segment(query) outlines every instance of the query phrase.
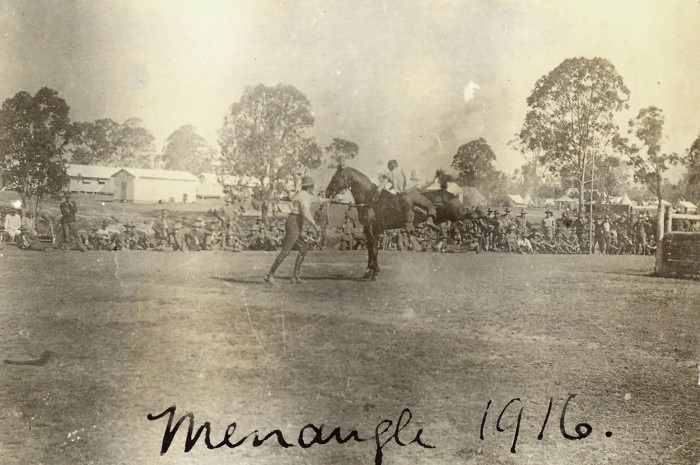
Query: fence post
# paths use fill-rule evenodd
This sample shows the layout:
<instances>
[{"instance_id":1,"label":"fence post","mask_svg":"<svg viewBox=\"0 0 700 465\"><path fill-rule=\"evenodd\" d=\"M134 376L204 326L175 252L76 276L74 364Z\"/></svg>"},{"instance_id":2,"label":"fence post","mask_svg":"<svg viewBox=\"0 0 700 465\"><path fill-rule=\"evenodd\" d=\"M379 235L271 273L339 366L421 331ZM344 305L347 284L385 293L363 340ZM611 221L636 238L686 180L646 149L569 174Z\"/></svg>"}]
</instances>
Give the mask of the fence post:
<instances>
[{"instance_id":1,"label":"fence post","mask_svg":"<svg viewBox=\"0 0 700 465\"><path fill-rule=\"evenodd\" d=\"M665 206L666 212L666 226L664 232L671 232L672 230L673 212L672 214L671 208L672 207L668 206L666 208Z\"/></svg>"}]
</instances>

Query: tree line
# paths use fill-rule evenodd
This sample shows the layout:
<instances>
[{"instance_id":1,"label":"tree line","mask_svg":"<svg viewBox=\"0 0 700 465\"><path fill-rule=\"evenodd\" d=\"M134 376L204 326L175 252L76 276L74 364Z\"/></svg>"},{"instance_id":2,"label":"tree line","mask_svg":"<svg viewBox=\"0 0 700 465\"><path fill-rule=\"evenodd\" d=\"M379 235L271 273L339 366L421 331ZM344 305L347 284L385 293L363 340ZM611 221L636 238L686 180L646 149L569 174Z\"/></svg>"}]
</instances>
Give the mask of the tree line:
<instances>
[{"instance_id":1,"label":"tree line","mask_svg":"<svg viewBox=\"0 0 700 465\"><path fill-rule=\"evenodd\" d=\"M54 90L44 86L33 96L24 90L5 100L0 108L0 175L21 195L23 208L36 209L46 196L60 192L68 182L66 167L67 163L139 168L159 168L188 171L196 175L214 170L223 184L237 178L229 188L252 189L255 198L261 203L289 194L303 175L321 165L323 152L307 132L314 124L310 103L304 94L291 86L281 85L274 87L259 85L246 88L240 100L232 105L225 117L219 140L220 150L216 150L190 125L184 125L169 135L160 154L155 147L155 138L139 118L129 118L122 124L108 118L88 122L70 121L68 103ZM357 144L336 137L324 151L334 165L343 164L359 153Z\"/></svg>"},{"instance_id":2,"label":"tree line","mask_svg":"<svg viewBox=\"0 0 700 465\"><path fill-rule=\"evenodd\" d=\"M584 193L596 191L613 195L636 190L631 180L654 196L661 212L663 198L700 200L700 134L684 154L671 153L663 147L668 138L664 133L665 117L662 109L652 106L640 109L635 117L629 121L626 130L616 124L618 115L629 108L630 91L613 65L606 59L571 58L564 61L537 81L527 101L527 111L521 130L510 143L523 154L526 162L510 177L495 168L496 155L484 139L473 140L461 146L453 158L452 166L459 172L463 183L482 189L488 197L497 198L514 189L543 197L554 197L570 187L578 194L579 205L584 205ZM683 164L686 170L681 180L674 185L665 178L669 168Z\"/></svg>"},{"instance_id":3,"label":"tree line","mask_svg":"<svg viewBox=\"0 0 700 465\"><path fill-rule=\"evenodd\" d=\"M302 176L322 165L324 153L332 167L345 164L360 153L356 143L336 137L323 151L309 133L315 122L310 101L302 92L292 86L280 84L273 87L260 84L245 88L240 99L229 107L219 133L218 148L214 148L190 125L182 126L169 135L161 152L155 149L155 139L140 119L132 118L120 123L107 118L89 122L70 121L68 104L52 89L42 88L33 96L23 91L4 101L0 110L0 169L21 194L24 205L37 204L47 195L60 191L66 182L65 163L147 168L158 167L201 173L215 171L221 183L240 184L228 187L252 189L255 198L262 203L291 193ZM642 108L624 131L616 125L618 113L628 109L630 92L612 64L603 58L572 58L564 61L537 81L527 101L527 112L521 129L510 143L524 155L525 164L510 176L495 169L496 156L486 140L480 138L462 144L453 157L452 166L459 174L462 184L479 188L490 199L497 199L513 189L549 197L567 188L574 188L582 205L585 191L597 190L613 193L630 187L629 178L646 187L659 201L670 192L692 199L700 197L700 135L683 156L665 151L664 114L659 107ZM672 186L665 177L668 168L679 163L685 164L686 174L680 183Z\"/></svg>"}]
</instances>

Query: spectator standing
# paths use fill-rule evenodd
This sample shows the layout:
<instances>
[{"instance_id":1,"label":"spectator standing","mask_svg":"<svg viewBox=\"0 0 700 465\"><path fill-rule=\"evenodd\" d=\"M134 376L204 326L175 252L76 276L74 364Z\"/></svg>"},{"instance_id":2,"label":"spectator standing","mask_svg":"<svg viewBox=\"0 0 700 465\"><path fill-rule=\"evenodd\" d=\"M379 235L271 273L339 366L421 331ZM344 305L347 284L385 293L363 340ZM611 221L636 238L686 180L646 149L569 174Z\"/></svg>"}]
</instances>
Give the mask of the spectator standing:
<instances>
[{"instance_id":1,"label":"spectator standing","mask_svg":"<svg viewBox=\"0 0 700 465\"><path fill-rule=\"evenodd\" d=\"M71 235L73 237L81 251L85 251L87 250L80 237L76 222L76 215L78 210L76 202L71 200L71 193L67 191L64 195L64 201L60 204L61 220L61 224L63 235L63 248L68 251Z\"/></svg>"},{"instance_id":2,"label":"spectator standing","mask_svg":"<svg viewBox=\"0 0 700 465\"><path fill-rule=\"evenodd\" d=\"M324 249L326 244L327 229L329 224L329 214L327 205L324 202L315 213L314 218L316 222L320 229L319 234L318 243L320 251Z\"/></svg>"}]
</instances>

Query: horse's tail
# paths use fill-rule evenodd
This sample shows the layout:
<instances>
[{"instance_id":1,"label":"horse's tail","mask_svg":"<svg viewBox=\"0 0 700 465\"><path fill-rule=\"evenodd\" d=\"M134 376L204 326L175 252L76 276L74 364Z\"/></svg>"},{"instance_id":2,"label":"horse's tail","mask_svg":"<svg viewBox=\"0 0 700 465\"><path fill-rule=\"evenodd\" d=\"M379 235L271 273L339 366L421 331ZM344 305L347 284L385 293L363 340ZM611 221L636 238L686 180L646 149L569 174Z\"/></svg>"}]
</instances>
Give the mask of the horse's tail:
<instances>
[{"instance_id":1,"label":"horse's tail","mask_svg":"<svg viewBox=\"0 0 700 465\"><path fill-rule=\"evenodd\" d=\"M439 181L441 189L446 190L449 182L453 181L453 177L447 173L442 169L438 169L436 172L436 177Z\"/></svg>"}]
</instances>

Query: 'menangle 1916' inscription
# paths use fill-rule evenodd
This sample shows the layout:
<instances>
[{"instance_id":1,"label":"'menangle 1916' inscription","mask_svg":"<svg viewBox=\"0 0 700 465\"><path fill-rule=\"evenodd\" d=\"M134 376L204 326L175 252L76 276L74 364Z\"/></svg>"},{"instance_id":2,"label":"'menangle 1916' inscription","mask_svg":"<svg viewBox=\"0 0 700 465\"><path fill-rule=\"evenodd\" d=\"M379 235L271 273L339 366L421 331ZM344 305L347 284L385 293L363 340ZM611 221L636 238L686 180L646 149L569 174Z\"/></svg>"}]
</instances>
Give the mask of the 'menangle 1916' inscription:
<instances>
[{"instance_id":1,"label":"'menangle 1916' inscription","mask_svg":"<svg viewBox=\"0 0 700 465\"><path fill-rule=\"evenodd\" d=\"M184 452L190 452L203 434L204 445L209 449L217 449L225 446L229 448L237 448L250 439L252 447L258 447L274 437L280 447L287 448L298 446L305 449L315 445L324 445L334 440L341 445L350 442L360 443L373 440L375 447L375 458L374 463L378 465L382 464L383 449L392 439L398 446L403 447L413 444L432 450L434 446L424 443L421 437L423 429L418 429L412 440L405 442L400 436L401 431L405 429L411 421L412 415L410 409L406 408L402 411L391 434L385 437L394 424L390 419L383 420L376 426L373 437L361 437L357 430L352 430L343 437L340 427L332 427L331 432L324 436L324 425L307 424L299 430L298 434L293 442L289 442L281 430L274 429L261 437L261 432L255 430L234 442L230 442L238 425L234 422L228 425L221 442L213 444L211 440L211 427L210 422L206 421L195 431L194 414L188 411L173 424L176 413L176 406L171 406L159 414L147 414L147 420L152 421L167 417L167 424L164 432L160 455L167 453L180 427L185 420L189 420L184 445Z\"/></svg>"}]
</instances>

